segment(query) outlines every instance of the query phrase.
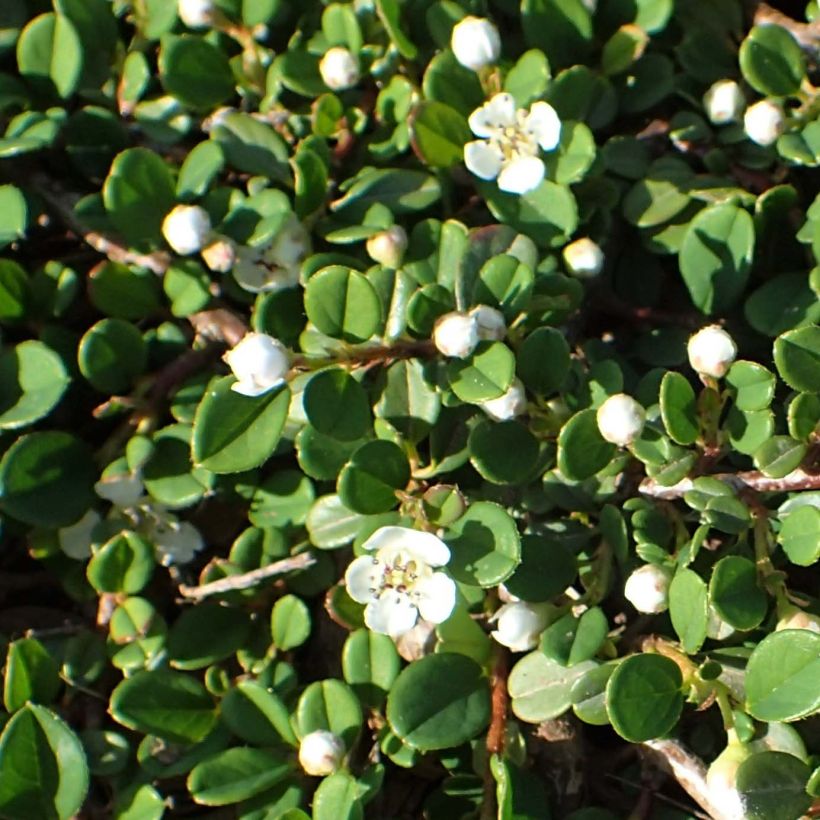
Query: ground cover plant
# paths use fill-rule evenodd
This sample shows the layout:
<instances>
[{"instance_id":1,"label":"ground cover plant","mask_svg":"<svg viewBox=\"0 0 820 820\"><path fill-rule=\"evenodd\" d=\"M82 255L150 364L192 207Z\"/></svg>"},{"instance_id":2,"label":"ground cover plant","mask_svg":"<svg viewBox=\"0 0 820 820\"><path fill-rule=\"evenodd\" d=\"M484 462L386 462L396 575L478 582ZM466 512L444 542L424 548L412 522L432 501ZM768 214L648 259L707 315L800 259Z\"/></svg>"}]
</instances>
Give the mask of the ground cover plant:
<instances>
[{"instance_id":1,"label":"ground cover plant","mask_svg":"<svg viewBox=\"0 0 820 820\"><path fill-rule=\"evenodd\" d=\"M248 820L693 818L787 820L820 815L820 377L819 8L809 5L684 0L6 0L0 6L0 621L0 817L15 820L212 816Z\"/></svg>"}]
</instances>

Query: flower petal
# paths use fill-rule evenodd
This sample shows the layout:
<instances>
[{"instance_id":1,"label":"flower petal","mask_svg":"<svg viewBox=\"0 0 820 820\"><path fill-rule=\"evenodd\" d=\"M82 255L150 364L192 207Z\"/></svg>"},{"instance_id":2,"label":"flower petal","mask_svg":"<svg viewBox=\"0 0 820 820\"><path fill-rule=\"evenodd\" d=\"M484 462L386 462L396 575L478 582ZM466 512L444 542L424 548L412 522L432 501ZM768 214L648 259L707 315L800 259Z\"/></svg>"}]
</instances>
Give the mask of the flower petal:
<instances>
[{"instance_id":1,"label":"flower petal","mask_svg":"<svg viewBox=\"0 0 820 820\"><path fill-rule=\"evenodd\" d=\"M541 101L535 103L531 106L530 111L524 122L524 127L534 134L541 148L546 151L554 149L560 141L561 129L561 122L554 108L546 102Z\"/></svg>"},{"instance_id":2,"label":"flower petal","mask_svg":"<svg viewBox=\"0 0 820 820\"><path fill-rule=\"evenodd\" d=\"M261 386L253 381L239 381L231 386L231 390L245 396L252 397L256 397L270 390L275 385L265 386L266 385Z\"/></svg>"},{"instance_id":3,"label":"flower petal","mask_svg":"<svg viewBox=\"0 0 820 820\"><path fill-rule=\"evenodd\" d=\"M464 159L467 169L483 180L496 179L501 169L503 161L503 155L500 150L493 147L487 141L479 140L467 143L464 148Z\"/></svg>"},{"instance_id":4,"label":"flower petal","mask_svg":"<svg viewBox=\"0 0 820 820\"><path fill-rule=\"evenodd\" d=\"M524 194L538 187L544 179L545 169L543 162L538 157L519 157L504 165L498 177L498 186L500 190L515 194Z\"/></svg>"},{"instance_id":5,"label":"flower petal","mask_svg":"<svg viewBox=\"0 0 820 820\"><path fill-rule=\"evenodd\" d=\"M433 534L405 527L395 526L386 526L375 531L363 544L363 549L379 551L386 549L390 551L396 551L400 550L411 554L417 559L430 566L443 566L450 560L450 550L443 541Z\"/></svg>"},{"instance_id":6,"label":"flower petal","mask_svg":"<svg viewBox=\"0 0 820 820\"><path fill-rule=\"evenodd\" d=\"M418 610L406 593L400 593L393 590L385 590L377 600L368 603L364 615L365 624L372 630L395 638L408 631L414 627L418 616Z\"/></svg>"},{"instance_id":7,"label":"flower petal","mask_svg":"<svg viewBox=\"0 0 820 820\"><path fill-rule=\"evenodd\" d=\"M435 624L441 623L449 618L455 605L456 587L454 581L443 572L435 572L428 578L421 579L414 587L413 591L421 617Z\"/></svg>"},{"instance_id":8,"label":"flower petal","mask_svg":"<svg viewBox=\"0 0 820 820\"><path fill-rule=\"evenodd\" d=\"M494 96L480 108L474 110L467 121L473 133L479 137L490 137L499 129L514 125L516 116L516 111L514 99L511 94L501 93Z\"/></svg>"},{"instance_id":9,"label":"flower petal","mask_svg":"<svg viewBox=\"0 0 820 820\"><path fill-rule=\"evenodd\" d=\"M361 556L353 561L348 567L345 574L345 583L348 594L355 601L359 603L369 603L376 600L381 586L381 577L384 567L371 556Z\"/></svg>"}]
</instances>

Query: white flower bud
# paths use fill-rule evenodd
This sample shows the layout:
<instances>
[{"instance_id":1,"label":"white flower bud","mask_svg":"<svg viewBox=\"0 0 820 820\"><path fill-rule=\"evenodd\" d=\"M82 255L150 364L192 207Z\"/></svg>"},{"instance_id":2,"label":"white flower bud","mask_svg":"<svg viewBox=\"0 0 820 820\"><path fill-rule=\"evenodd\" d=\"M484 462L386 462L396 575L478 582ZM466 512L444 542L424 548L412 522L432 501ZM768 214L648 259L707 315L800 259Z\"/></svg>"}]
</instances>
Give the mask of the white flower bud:
<instances>
[{"instance_id":1,"label":"white flower bud","mask_svg":"<svg viewBox=\"0 0 820 820\"><path fill-rule=\"evenodd\" d=\"M299 761L304 771L310 776L327 776L337 771L342 762L346 751L343 741L332 732L324 730L316 730L306 735L301 741L298 753Z\"/></svg>"},{"instance_id":2,"label":"white flower bud","mask_svg":"<svg viewBox=\"0 0 820 820\"><path fill-rule=\"evenodd\" d=\"M593 278L599 274L603 267L605 256L599 245L589 238L581 238L569 244L563 250L563 258L567 269L570 273L579 278Z\"/></svg>"},{"instance_id":3,"label":"white flower bud","mask_svg":"<svg viewBox=\"0 0 820 820\"><path fill-rule=\"evenodd\" d=\"M709 797L715 808L720 810L720 816L729 820L745 820L746 814L743 800L736 787L737 771L740 766L753 751L746 745L730 741L726 748L711 764L706 774L706 784Z\"/></svg>"},{"instance_id":4,"label":"white flower bud","mask_svg":"<svg viewBox=\"0 0 820 820\"><path fill-rule=\"evenodd\" d=\"M500 397L482 402L480 406L487 414L491 418L496 421L504 421L512 419L524 413L527 404L524 384L516 377L508 390Z\"/></svg>"},{"instance_id":5,"label":"white flower bud","mask_svg":"<svg viewBox=\"0 0 820 820\"><path fill-rule=\"evenodd\" d=\"M462 65L474 71L478 71L488 65L494 64L500 55L501 43L498 30L489 20L472 16L467 16L454 26L451 38L451 47L458 62Z\"/></svg>"},{"instance_id":6,"label":"white flower bud","mask_svg":"<svg viewBox=\"0 0 820 820\"><path fill-rule=\"evenodd\" d=\"M504 604L494 615L493 620L496 624L496 629L490 634L497 642L515 652L527 651L537 646L541 634L548 625L553 609L549 603L535 604L520 601Z\"/></svg>"},{"instance_id":7,"label":"white flower bud","mask_svg":"<svg viewBox=\"0 0 820 820\"><path fill-rule=\"evenodd\" d=\"M198 206L178 205L169 212L162 223L162 232L167 242L176 253L184 256L199 252L206 243L212 227L209 215L204 209Z\"/></svg>"},{"instance_id":8,"label":"white flower bud","mask_svg":"<svg viewBox=\"0 0 820 820\"><path fill-rule=\"evenodd\" d=\"M389 228L379 232L367 239L366 246L367 253L372 260L386 267L394 269L399 268L408 245L408 239L406 231L399 225L393 225Z\"/></svg>"},{"instance_id":9,"label":"white flower bud","mask_svg":"<svg viewBox=\"0 0 820 820\"><path fill-rule=\"evenodd\" d=\"M737 353L737 348L735 342L727 332L717 325L712 325L703 328L693 335L688 341L687 350L690 365L698 373L716 378L720 378L724 376L734 361Z\"/></svg>"},{"instance_id":10,"label":"white flower bud","mask_svg":"<svg viewBox=\"0 0 820 820\"><path fill-rule=\"evenodd\" d=\"M250 332L235 347L224 355L223 359L231 369L238 382L231 386L234 391L247 396L258 396L270 390L285 381L289 368L289 360L286 348L276 339L266 334Z\"/></svg>"},{"instance_id":11,"label":"white flower bud","mask_svg":"<svg viewBox=\"0 0 820 820\"><path fill-rule=\"evenodd\" d=\"M624 393L612 395L598 408L596 417L599 430L602 437L607 441L622 446L630 445L640 435L645 422L645 410L636 400Z\"/></svg>"},{"instance_id":12,"label":"white flower bud","mask_svg":"<svg viewBox=\"0 0 820 820\"><path fill-rule=\"evenodd\" d=\"M358 59L346 48L337 46L328 50L320 61L319 68L322 79L326 86L334 91L341 91L351 88L356 85L360 78Z\"/></svg>"},{"instance_id":13,"label":"white flower bud","mask_svg":"<svg viewBox=\"0 0 820 820\"><path fill-rule=\"evenodd\" d=\"M478 322L474 315L457 312L451 312L444 315L437 320L433 333L433 341L439 352L448 357L466 358L471 355L479 341L478 328Z\"/></svg>"},{"instance_id":14,"label":"white flower bud","mask_svg":"<svg viewBox=\"0 0 820 820\"><path fill-rule=\"evenodd\" d=\"M627 579L624 589L624 595L639 612L655 614L665 611L668 607L668 590L671 579L671 572L664 567L653 564L646 564L633 572Z\"/></svg>"},{"instance_id":15,"label":"white flower bud","mask_svg":"<svg viewBox=\"0 0 820 820\"><path fill-rule=\"evenodd\" d=\"M767 99L764 99L748 107L744 115L744 129L749 139L762 146L772 145L785 130L785 116L780 105Z\"/></svg>"},{"instance_id":16,"label":"white flower bud","mask_svg":"<svg viewBox=\"0 0 820 820\"><path fill-rule=\"evenodd\" d=\"M77 522L67 527L61 528L58 532L58 542L61 550L69 557L76 560L85 560L92 554L93 531L100 522L102 517L92 508Z\"/></svg>"},{"instance_id":17,"label":"white flower bud","mask_svg":"<svg viewBox=\"0 0 820 820\"><path fill-rule=\"evenodd\" d=\"M745 97L738 83L733 80L721 80L716 82L708 89L703 98L703 104L709 120L716 125L722 125L738 121L742 115L746 106Z\"/></svg>"},{"instance_id":18,"label":"white flower bud","mask_svg":"<svg viewBox=\"0 0 820 820\"><path fill-rule=\"evenodd\" d=\"M820 633L820 616L813 614L794 606L789 606L779 613L779 617L776 627L776 631L791 629L805 629L813 632Z\"/></svg>"},{"instance_id":19,"label":"white flower bud","mask_svg":"<svg viewBox=\"0 0 820 820\"><path fill-rule=\"evenodd\" d=\"M215 7L212 0L179 0L178 5L178 15L181 21L189 28L202 28L211 25L214 19Z\"/></svg>"},{"instance_id":20,"label":"white flower bud","mask_svg":"<svg viewBox=\"0 0 820 820\"><path fill-rule=\"evenodd\" d=\"M478 326L478 334L479 340L483 340L498 341L503 340L506 335L507 329L506 322L503 313L496 309L483 304L470 309L469 315L476 319Z\"/></svg>"},{"instance_id":21,"label":"white flower bud","mask_svg":"<svg viewBox=\"0 0 820 820\"><path fill-rule=\"evenodd\" d=\"M237 253L235 243L228 238L223 237L215 240L202 249L201 256L209 270L219 273L227 273L232 269L236 261Z\"/></svg>"}]
</instances>

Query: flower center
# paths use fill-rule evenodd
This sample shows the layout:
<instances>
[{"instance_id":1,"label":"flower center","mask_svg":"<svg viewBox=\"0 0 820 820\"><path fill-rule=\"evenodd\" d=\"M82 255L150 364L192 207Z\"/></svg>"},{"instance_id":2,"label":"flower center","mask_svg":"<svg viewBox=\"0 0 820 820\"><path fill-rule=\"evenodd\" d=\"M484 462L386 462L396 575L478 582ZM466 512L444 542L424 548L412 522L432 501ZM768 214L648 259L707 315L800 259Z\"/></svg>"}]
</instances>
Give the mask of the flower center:
<instances>
[{"instance_id":1,"label":"flower center","mask_svg":"<svg viewBox=\"0 0 820 820\"><path fill-rule=\"evenodd\" d=\"M497 127L489 138L490 144L502 153L505 159L509 161L521 157L530 157L537 156L539 151L539 145L532 131L525 127L526 112L521 111L517 118L517 122L513 125Z\"/></svg>"}]
</instances>

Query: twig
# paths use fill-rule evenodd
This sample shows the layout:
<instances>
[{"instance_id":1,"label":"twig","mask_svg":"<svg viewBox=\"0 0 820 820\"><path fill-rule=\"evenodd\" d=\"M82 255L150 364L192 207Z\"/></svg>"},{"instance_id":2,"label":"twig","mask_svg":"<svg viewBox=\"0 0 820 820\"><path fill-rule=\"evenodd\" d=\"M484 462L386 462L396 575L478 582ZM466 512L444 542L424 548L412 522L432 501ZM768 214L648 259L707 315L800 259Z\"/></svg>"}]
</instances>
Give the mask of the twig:
<instances>
[{"instance_id":1,"label":"twig","mask_svg":"<svg viewBox=\"0 0 820 820\"><path fill-rule=\"evenodd\" d=\"M204 585L192 586L180 585L179 592L184 598L200 599L214 595L247 589L269 579L289 572L306 569L314 564L317 560L309 553L302 554L275 562L264 567L241 574L230 576Z\"/></svg>"},{"instance_id":2,"label":"twig","mask_svg":"<svg viewBox=\"0 0 820 820\"><path fill-rule=\"evenodd\" d=\"M739 491L750 490L762 493L773 493L820 489L820 474L811 474L799 469L781 478L771 478L758 471L750 471L734 473L718 473L706 476L723 482ZM662 500L674 500L680 498L694 487L694 479L686 478L671 486L663 486L653 479L647 477L639 486L640 493L644 495Z\"/></svg>"},{"instance_id":3,"label":"twig","mask_svg":"<svg viewBox=\"0 0 820 820\"><path fill-rule=\"evenodd\" d=\"M495 660L492 672L491 681L492 692L491 699L491 723L488 731L486 743L488 753L502 755L504 750L507 720L508 698L507 680L509 672L509 651L499 646L495 654Z\"/></svg>"},{"instance_id":4,"label":"twig","mask_svg":"<svg viewBox=\"0 0 820 820\"><path fill-rule=\"evenodd\" d=\"M392 345L381 345L333 353L325 357L318 357L298 355L293 358L292 367L296 370L311 370L331 364L342 366L357 366L384 363L416 357L426 357L434 354L436 349L432 341L428 340L413 342L398 342Z\"/></svg>"}]
</instances>

